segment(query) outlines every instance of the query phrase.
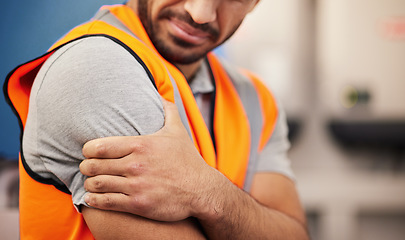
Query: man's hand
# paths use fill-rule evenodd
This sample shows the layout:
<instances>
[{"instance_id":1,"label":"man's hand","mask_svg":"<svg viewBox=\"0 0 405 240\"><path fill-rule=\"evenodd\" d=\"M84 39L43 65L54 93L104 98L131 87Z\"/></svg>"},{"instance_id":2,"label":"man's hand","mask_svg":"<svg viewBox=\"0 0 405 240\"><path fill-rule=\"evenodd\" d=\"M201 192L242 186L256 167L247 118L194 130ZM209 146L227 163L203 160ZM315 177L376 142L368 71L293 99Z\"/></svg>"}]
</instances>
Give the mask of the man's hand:
<instances>
[{"instance_id":1,"label":"man's hand","mask_svg":"<svg viewBox=\"0 0 405 240\"><path fill-rule=\"evenodd\" d=\"M274 173L268 173L256 174L252 186L252 192L251 196L237 187L218 171L206 164L195 148L182 124L175 105L167 102L164 105L166 114L164 127L155 134L145 136L127 137L113 137L98 139L86 143L83 149L83 154L87 159L82 162L80 169L83 174L90 177L85 181L85 188L90 192L85 199L88 204L96 208L130 213L153 220L173 222L192 217L196 218L208 239L307 239L304 213L300 205L294 184L291 180Z\"/></svg>"},{"instance_id":2,"label":"man's hand","mask_svg":"<svg viewBox=\"0 0 405 240\"><path fill-rule=\"evenodd\" d=\"M197 214L196 212L202 205L201 196L207 188L207 183L212 181L212 175L218 175L217 171L207 165L193 145L181 121L175 104L164 101L165 115L165 126L155 134L144 136L120 137L111 137L92 140L85 144L83 148L83 154L87 159L80 164L80 172L89 177L85 182L85 189L89 192L84 200L91 206L100 209L126 212L131 213L151 219L162 221L178 221Z\"/></svg>"}]
</instances>

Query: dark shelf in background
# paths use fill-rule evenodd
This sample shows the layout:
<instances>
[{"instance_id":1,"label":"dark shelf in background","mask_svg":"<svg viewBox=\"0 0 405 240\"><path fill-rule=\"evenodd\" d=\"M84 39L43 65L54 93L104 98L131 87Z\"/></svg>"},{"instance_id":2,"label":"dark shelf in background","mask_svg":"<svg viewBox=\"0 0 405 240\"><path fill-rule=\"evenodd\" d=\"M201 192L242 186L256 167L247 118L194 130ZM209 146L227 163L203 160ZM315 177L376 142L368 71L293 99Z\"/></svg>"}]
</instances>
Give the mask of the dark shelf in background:
<instances>
[{"instance_id":1,"label":"dark shelf in background","mask_svg":"<svg viewBox=\"0 0 405 240\"><path fill-rule=\"evenodd\" d=\"M328 125L330 131L337 141L348 147L357 147L380 148L390 148L400 150L405 150L405 120L401 121L355 121L331 120Z\"/></svg>"},{"instance_id":2,"label":"dark shelf in background","mask_svg":"<svg viewBox=\"0 0 405 240\"><path fill-rule=\"evenodd\" d=\"M292 142L296 139L300 131L301 127L301 121L297 119L293 118L288 118L287 120L288 130L289 128L288 137L289 141Z\"/></svg>"}]
</instances>

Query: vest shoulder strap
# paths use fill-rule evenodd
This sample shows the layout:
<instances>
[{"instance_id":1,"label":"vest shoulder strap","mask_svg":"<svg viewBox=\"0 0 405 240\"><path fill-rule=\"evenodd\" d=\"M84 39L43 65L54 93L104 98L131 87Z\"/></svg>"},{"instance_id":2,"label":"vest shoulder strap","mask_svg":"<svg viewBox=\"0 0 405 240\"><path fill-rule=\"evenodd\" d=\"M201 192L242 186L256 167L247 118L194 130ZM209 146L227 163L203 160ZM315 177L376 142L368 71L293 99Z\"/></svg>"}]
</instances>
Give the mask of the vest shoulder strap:
<instances>
[{"instance_id":1,"label":"vest shoulder strap","mask_svg":"<svg viewBox=\"0 0 405 240\"><path fill-rule=\"evenodd\" d=\"M223 59L221 62L227 73L230 77L241 99L247 114L251 127L252 139L260 139L257 146L260 152L264 147L271 135L275 125L276 120L278 116L278 107L275 99L271 92L257 76L246 70L240 70L235 68L225 61ZM251 106L260 106L260 108L255 108Z\"/></svg>"},{"instance_id":2,"label":"vest shoulder strap","mask_svg":"<svg viewBox=\"0 0 405 240\"><path fill-rule=\"evenodd\" d=\"M251 135L251 146L249 156L249 160L243 187L245 191L249 191L256 169L258 156L268 141L274 129L278 116L278 108L275 100L273 96L266 86L261 81L258 77L247 71L241 71L230 65L226 61L222 60L221 63L229 76L240 98L246 113L249 123Z\"/></svg>"}]
</instances>

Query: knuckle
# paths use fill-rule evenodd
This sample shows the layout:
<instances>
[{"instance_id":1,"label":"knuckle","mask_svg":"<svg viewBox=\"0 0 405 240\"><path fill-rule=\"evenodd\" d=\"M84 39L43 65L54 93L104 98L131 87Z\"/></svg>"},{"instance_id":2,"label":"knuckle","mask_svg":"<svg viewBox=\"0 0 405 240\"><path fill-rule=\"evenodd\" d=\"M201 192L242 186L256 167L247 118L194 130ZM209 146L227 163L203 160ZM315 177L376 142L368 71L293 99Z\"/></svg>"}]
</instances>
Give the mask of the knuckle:
<instances>
[{"instance_id":1,"label":"knuckle","mask_svg":"<svg viewBox=\"0 0 405 240\"><path fill-rule=\"evenodd\" d=\"M115 203L110 195L103 195L102 204L103 207L106 208L111 208L115 207Z\"/></svg>"},{"instance_id":2,"label":"knuckle","mask_svg":"<svg viewBox=\"0 0 405 240\"><path fill-rule=\"evenodd\" d=\"M97 174L98 172L98 164L96 164L96 162L92 160L88 160L83 163L83 170L85 175L89 176L93 176Z\"/></svg>"},{"instance_id":3,"label":"knuckle","mask_svg":"<svg viewBox=\"0 0 405 240\"><path fill-rule=\"evenodd\" d=\"M148 148L148 144L146 140L147 139L137 139L137 141L133 141L130 146L132 150L132 152L139 154L144 153L146 153Z\"/></svg>"},{"instance_id":4,"label":"knuckle","mask_svg":"<svg viewBox=\"0 0 405 240\"><path fill-rule=\"evenodd\" d=\"M105 144L101 142L98 142L94 144L94 154L97 156L104 156L106 154L107 150L106 146Z\"/></svg>"},{"instance_id":5,"label":"knuckle","mask_svg":"<svg viewBox=\"0 0 405 240\"><path fill-rule=\"evenodd\" d=\"M92 181L92 190L96 191L100 191L103 190L104 186L104 182L99 179L91 179Z\"/></svg>"},{"instance_id":6,"label":"knuckle","mask_svg":"<svg viewBox=\"0 0 405 240\"><path fill-rule=\"evenodd\" d=\"M138 196L136 197L132 197L130 203L131 208L135 209L141 212L144 212L148 210L149 208L149 204L147 198L146 198L142 196Z\"/></svg>"},{"instance_id":7,"label":"knuckle","mask_svg":"<svg viewBox=\"0 0 405 240\"><path fill-rule=\"evenodd\" d=\"M141 176L137 176L139 177L134 177L130 179L129 184L129 186L133 193L143 193L152 192L156 191L156 186L154 186L153 182L152 184L149 178Z\"/></svg>"},{"instance_id":8,"label":"knuckle","mask_svg":"<svg viewBox=\"0 0 405 240\"><path fill-rule=\"evenodd\" d=\"M134 176L138 175L144 171L144 164L136 162L132 162L134 163L130 163L127 169L127 170L130 175L134 175Z\"/></svg>"},{"instance_id":9,"label":"knuckle","mask_svg":"<svg viewBox=\"0 0 405 240\"><path fill-rule=\"evenodd\" d=\"M128 185L131 190L134 191L139 191L141 188L142 187L140 183L138 183L140 182L133 179L130 181L129 181Z\"/></svg>"}]
</instances>

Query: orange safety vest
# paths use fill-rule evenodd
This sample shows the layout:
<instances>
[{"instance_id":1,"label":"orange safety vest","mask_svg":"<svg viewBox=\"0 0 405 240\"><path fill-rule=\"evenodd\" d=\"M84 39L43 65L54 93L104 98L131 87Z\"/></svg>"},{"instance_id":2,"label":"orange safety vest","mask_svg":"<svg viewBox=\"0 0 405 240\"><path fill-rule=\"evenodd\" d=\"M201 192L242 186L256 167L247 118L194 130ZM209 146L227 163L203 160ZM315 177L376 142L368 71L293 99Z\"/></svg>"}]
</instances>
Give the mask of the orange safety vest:
<instances>
[{"instance_id":1,"label":"orange safety vest","mask_svg":"<svg viewBox=\"0 0 405 240\"><path fill-rule=\"evenodd\" d=\"M215 101L213 119L213 140L200 112L186 79L178 69L160 56L151 42L139 19L130 8L124 5L102 6L99 12L102 20L95 18L88 22L73 29L49 49L47 53L14 69L7 77L4 87L4 92L9 103L18 117L23 132L28 112L30 90L36 75L44 62L58 49L66 44L81 38L95 36L103 36L108 37L124 47L142 62L151 75L160 95L177 105L184 124L201 155L207 163L221 172L239 187L243 188L248 167L267 142L271 135L278 115L276 104L272 95L255 76L247 72L242 74L223 66L214 54L210 53L207 57L215 83ZM71 195L66 186L60 186L48 179L44 179L32 172L26 163L21 149L20 162L20 239L94 239L81 214L76 211L72 203ZM245 107L252 102L257 102L256 106ZM243 78L248 81L236 81Z\"/></svg>"}]
</instances>

